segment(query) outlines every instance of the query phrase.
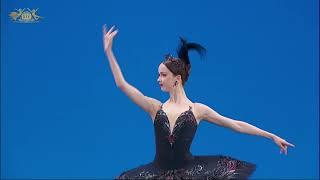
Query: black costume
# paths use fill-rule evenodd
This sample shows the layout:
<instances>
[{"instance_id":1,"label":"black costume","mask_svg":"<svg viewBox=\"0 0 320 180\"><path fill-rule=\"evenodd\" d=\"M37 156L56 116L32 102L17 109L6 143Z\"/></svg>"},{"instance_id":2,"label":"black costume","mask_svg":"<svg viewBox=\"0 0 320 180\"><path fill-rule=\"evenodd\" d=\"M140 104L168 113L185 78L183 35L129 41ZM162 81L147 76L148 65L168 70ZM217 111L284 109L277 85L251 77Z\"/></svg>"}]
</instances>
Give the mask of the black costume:
<instances>
[{"instance_id":1,"label":"black costume","mask_svg":"<svg viewBox=\"0 0 320 180\"><path fill-rule=\"evenodd\" d=\"M171 133L169 119L164 111L163 111L161 106L156 115L154 120L154 124L156 148L156 154L153 162L140 166L122 173L117 179L247 179L252 174L256 167L256 165L245 161L222 155L200 156L193 156L190 152L190 146L196 132L198 124L190 106L190 109L180 114L176 121L172 132Z\"/></svg>"}]
</instances>

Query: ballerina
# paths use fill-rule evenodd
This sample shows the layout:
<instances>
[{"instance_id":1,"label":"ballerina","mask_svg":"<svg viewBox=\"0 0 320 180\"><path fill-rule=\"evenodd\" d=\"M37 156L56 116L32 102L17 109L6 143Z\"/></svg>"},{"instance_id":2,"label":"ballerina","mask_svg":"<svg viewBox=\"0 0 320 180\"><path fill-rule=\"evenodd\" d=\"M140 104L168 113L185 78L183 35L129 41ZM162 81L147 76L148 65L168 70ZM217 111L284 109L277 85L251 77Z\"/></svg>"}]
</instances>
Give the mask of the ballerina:
<instances>
[{"instance_id":1,"label":"ballerina","mask_svg":"<svg viewBox=\"0 0 320 180\"><path fill-rule=\"evenodd\" d=\"M103 36L104 50L109 62L110 67L117 87L131 99L136 104L149 114L153 123L155 132L156 152L154 161L126 171L117 176L116 179L247 179L257 169L255 164L224 155L199 156L195 156L190 153L190 146L200 121L204 120L230 129L237 132L265 137L271 139L280 149L280 153L287 155L288 150L288 146L294 147L294 145L274 134L261 129L243 121L235 120L221 115L207 105L189 100L184 90L184 86L189 76L191 68L191 64L188 55L188 50L194 50L203 55L206 50L200 44L187 42L184 38L180 38L180 44L178 50L178 58L168 54L158 67L159 75L157 80L162 91L169 93L169 99L163 103L156 99L143 94L136 88L127 82L123 76L121 70L113 53L112 48L113 39L118 32L113 25L108 31L105 25L103 27Z\"/></svg>"}]
</instances>

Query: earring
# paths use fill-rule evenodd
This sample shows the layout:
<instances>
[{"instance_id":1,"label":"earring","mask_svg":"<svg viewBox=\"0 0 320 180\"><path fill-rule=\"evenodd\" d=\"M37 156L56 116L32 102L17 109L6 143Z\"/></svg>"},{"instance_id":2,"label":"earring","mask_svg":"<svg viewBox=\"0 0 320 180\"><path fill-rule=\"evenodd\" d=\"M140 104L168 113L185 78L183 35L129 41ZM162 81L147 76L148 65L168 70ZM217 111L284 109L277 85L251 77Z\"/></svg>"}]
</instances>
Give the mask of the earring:
<instances>
[{"instance_id":1,"label":"earring","mask_svg":"<svg viewBox=\"0 0 320 180\"><path fill-rule=\"evenodd\" d=\"M174 85L177 86L177 82L178 83L176 80Z\"/></svg>"}]
</instances>

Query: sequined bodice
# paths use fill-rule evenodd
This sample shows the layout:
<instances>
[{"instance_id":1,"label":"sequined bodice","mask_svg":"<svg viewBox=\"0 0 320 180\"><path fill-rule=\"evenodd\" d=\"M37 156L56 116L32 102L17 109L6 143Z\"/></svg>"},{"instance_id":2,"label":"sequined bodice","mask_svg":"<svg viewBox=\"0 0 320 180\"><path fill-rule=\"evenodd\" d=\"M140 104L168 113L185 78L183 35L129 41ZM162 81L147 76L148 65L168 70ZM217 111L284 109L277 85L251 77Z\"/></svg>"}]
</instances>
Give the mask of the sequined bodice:
<instances>
[{"instance_id":1,"label":"sequined bodice","mask_svg":"<svg viewBox=\"0 0 320 180\"><path fill-rule=\"evenodd\" d=\"M197 155L193 156L190 151L190 147L198 126L198 123L193 112L191 107L187 110L181 113L175 121L173 127L170 127L170 122L168 116L162 108L157 111L154 121L156 152L154 160L148 164L144 164L133 169L123 172L117 179L172 179L245 179L252 174L256 167L254 164L236 159L231 157L219 155L215 155L201 156Z\"/></svg>"},{"instance_id":2,"label":"sequined bodice","mask_svg":"<svg viewBox=\"0 0 320 180\"><path fill-rule=\"evenodd\" d=\"M155 117L154 122L156 149L155 162L161 167L165 169L170 169L181 168L187 161L192 160L193 156L190 152L190 147L196 131L198 125L195 117L190 106L188 110L180 114L176 120L173 129L171 133L169 120L167 114L162 110L162 106L158 111Z\"/></svg>"}]
</instances>

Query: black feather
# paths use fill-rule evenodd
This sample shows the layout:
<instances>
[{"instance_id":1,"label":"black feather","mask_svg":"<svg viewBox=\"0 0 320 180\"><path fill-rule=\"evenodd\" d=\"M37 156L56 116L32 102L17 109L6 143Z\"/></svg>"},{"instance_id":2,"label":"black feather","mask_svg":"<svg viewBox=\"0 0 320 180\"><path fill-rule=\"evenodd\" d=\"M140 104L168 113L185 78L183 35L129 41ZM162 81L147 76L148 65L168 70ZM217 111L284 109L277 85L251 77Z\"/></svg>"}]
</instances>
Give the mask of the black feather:
<instances>
[{"instance_id":1,"label":"black feather","mask_svg":"<svg viewBox=\"0 0 320 180\"><path fill-rule=\"evenodd\" d=\"M188 65L190 65L190 62L188 52L189 50L193 50L197 51L200 55L202 58L205 55L206 51L206 49L204 47L197 43L188 43L186 39L181 37L180 38L180 43L177 50L178 57L182 60Z\"/></svg>"}]
</instances>

